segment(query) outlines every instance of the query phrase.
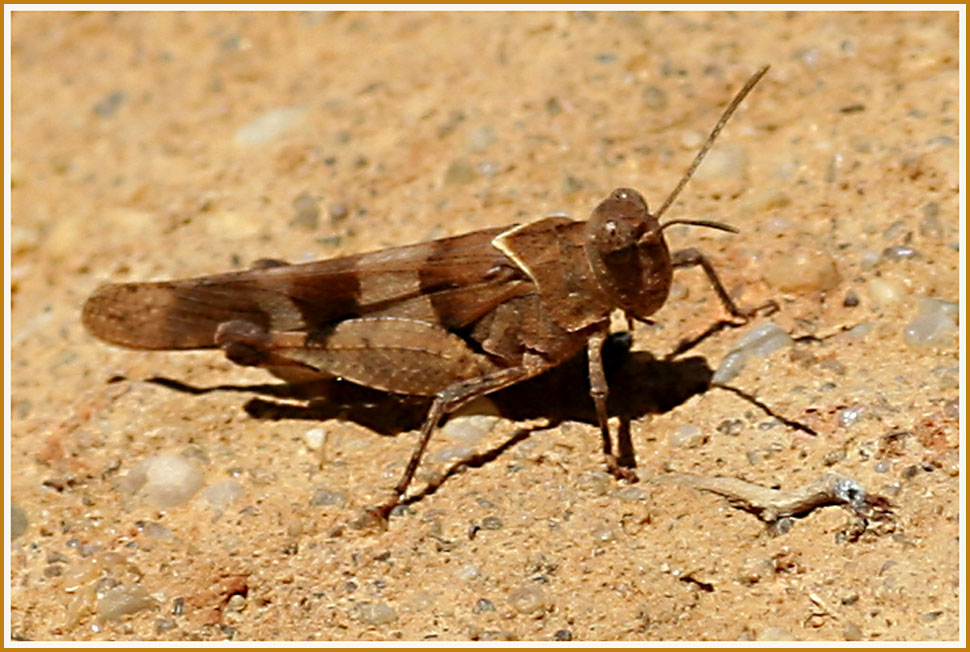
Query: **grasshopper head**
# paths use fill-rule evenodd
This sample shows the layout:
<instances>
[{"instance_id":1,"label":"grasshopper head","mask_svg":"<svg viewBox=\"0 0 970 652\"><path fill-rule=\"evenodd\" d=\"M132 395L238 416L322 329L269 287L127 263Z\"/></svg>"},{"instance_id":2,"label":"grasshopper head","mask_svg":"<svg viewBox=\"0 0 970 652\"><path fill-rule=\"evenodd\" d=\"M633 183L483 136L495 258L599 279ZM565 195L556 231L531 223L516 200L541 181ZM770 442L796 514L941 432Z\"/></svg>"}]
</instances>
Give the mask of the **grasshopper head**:
<instances>
[{"instance_id":1,"label":"grasshopper head","mask_svg":"<svg viewBox=\"0 0 970 652\"><path fill-rule=\"evenodd\" d=\"M645 318L660 308L666 299L671 284L672 270L670 254L657 218L650 214L645 200L636 190L620 188L615 190L596 207L587 223L585 234L585 251L598 285L608 295L615 306L639 318Z\"/></svg>"},{"instance_id":2,"label":"grasshopper head","mask_svg":"<svg viewBox=\"0 0 970 652\"><path fill-rule=\"evenodd\" d=\"M614 305L636 318L645 319L661 307L667 298L671 284L673 267L669 250L663 234L664 228L676 224L700 226L736 233L737 229L729 225L708 220L673 219L660 224L658 217L650 213L644 199L636 190L619 187L597 206L587 223L585 233L585 251L597 283ZM660 209L665 211L669 201Z\"/></svg>"}]
</instances>

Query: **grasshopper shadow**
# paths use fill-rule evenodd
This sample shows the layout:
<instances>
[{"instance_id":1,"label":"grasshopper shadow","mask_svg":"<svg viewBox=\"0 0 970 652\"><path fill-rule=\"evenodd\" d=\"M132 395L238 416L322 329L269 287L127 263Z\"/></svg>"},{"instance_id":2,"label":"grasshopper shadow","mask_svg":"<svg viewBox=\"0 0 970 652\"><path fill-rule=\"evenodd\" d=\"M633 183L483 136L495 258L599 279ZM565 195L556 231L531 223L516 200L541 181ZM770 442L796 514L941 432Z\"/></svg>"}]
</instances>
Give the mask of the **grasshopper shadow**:
<instances>
[{"instance_id":1,"label":"grasshopper shadow","mask_svg":"<svg viewBox=\"0 0 970 652\"><path fill-rule=\"evenodd\" d=\"M395 395L335 379L297 385L283 383L195 387L173 379L154 377L148 381L181 392L196 394L224 391L261 395L247 401L243 409L253 418L268 420L292 419L318 421L337 419L351 421L386 437L421 427L431 402L430 398ZM713 372L704 358L697 356L677 360L659 359L646 352L631 352L632 337L627 333L616 333L608 339L603 350L603 358L610 389L608 409L610 415L620 418L619 451L621 463L634 467L634 456L629 437L629 422L646 415L665 413L709 388ZM589 393L587 356L583 353L537 377L493 393L488 396L503 417L516 421L546 419L550 427L568 421L597 425L595 408Z\"/></svg>"}]
</instances>

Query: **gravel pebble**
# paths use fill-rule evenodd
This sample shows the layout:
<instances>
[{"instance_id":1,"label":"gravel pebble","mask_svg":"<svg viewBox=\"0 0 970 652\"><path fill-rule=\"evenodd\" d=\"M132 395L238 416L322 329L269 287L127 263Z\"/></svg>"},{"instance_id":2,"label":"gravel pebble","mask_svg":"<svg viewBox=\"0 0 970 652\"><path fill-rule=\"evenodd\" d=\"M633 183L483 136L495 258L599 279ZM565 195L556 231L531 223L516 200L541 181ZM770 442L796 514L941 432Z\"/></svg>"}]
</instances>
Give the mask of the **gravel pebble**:
<instances>
[{"instance_id":1,"label":"gravel pebble","mask_svg":"<svg viewBox=\"0 0 970 652\"><path fill-rule=\"evenodd\" d=\"M760 324L748 331L736 344L720 364L712 379L712 383L726 383L736 377L742 370L748 357L765 358L780 349L791 345L793 341L789 333L771 320Z\"/></svg>"},{"instance_id":2,"label":"gravel pebble","mask_svg":"<svg viewBox=\"0 0 970 652\"><path fill-rule=\"evenodd\" d=\"M335 506L342 507L346 505L347 501L347 495L343 492L335 491L325 488L320 488L315 492L310 501L311 506Z\"/></svg>"},{"instance_id":3,"label":"gravel pebble","mask_svg":"<svg viewBox=\"0 0 970 652\"><path fill-rule=\"evenodd\" d=\"M875 305L879 307L886 307L902 301L906 296L905 290L898 283L881 278L872 278L867 285L867 289L870 296Z\"/></svg>"},{"instance_id":4,"label":"gravel pebble","mask_svg":"<svg viewBox=\"0 0 970 652\"><path fill-rule=\"evenodd\" d=\"M834 259L828 251L820 247L818 243L808 238L800 238L793 245L792 254L784 256L774 256L764 269L763 277L766 283L782 292L789 293L822 293L830 291L839 285L841 278Z\"/></svg>"},{"instance_id":5,"label":"gravel pebble","mask_svg":"<svg viewBox=\"0 0 970 652\"><path fill-rule=\"evenodd\" d=\"M839 422L842 427L850 427L856 424L860 419L865 411L864 406L857 406L855 407L842 409L839 413Z\"/></svg>"},{"instance_id":6,"label":"gravel pebble","mask_svg":"<svg viewBox=\"0 0 970 652\"><path fill-rule=\"evenodd\" d=\"M945 346L951 343L959 331L957 324L958 304L934 299L924 298L918 302L917 314L904 328L904 339L909 346L916 348L939 346Z\"/></svg>"},{"instance_id":7,"label":"gravel pebble","mask_svg":"<svg viewBox=\"0 0 970 652\"><path fill-rule=\"evenodd\" d=\"M512 592L509 597L509 601L513 608L520 613L525 614L531 614L546 606L547 603L544 591L538 585L528 585L517 589Z\"/></svg>"},{"instance_id":8,"label":"gravel pebble","mask_svg":"<svg viewBox=\"0 0 970 652\"><path fill-rule=\"evenodd\" d=\"M469 183L478 178L479 173L475 166L466 159L457 159L451 163L445 172L444 179L445 185L461 185Z\"/></svg>"},{"instance_id":9,"label":"gravel pebble","mask_svg":"<svg viewBox=\"0 0 970 652\"><path fill-rule=\"evenodd\" d=\"M440 430L442 436L450 441L467 446L475 446L492 431L499 419L495 414L460 414L451 417L445 425ZM494 404L490 400L488 404L494 408Z\"/></svg>"},{"instance_id":10,"label":"gravel pebble","mask_svg":"<svg viewBox=\"0 0 970 652\"><path fill-rule=\"evenodd\" d=\"M120 620L123 616L136 613L143 610L157 606L157 602L141 584L121 585L108 589L99 600L97 606L98 617L102 622Z\"/></svg>"},{"instance_id":11,"label":"gravel pebble","mask_svg":"<svg viewBox=\"0 0 970 652\"><path fill-rule=\"evenodd\" d=\"M498 137L494 129L490 126L483 126L473 130L468 136L465 143L466 150L470 153L475 154L483 152L496 142Z\"/></svg>"},{"instance_id":12,"label":"gravel pebble","mask_svg":"<svg viewBox=\"0 0 970 652\"><path fill-rule=\"evenodd\" d=\"M787 629L780 626L768 626L761 631L757 637L757 641L794 641L799 640Z\"/></svg>"},{"instance_id":13,"label":"gravel pebble","mask_svg":"<svg viewBox=\"0 0 970 652\"><path fill-rule=\"evenodd\" d=\"M700 428L692 424L686 424L677 427L669 436L669 442L671 446L681 448L695 448L699 447L708 441L708 437L702 432Z\"/></svg>"},{"instance_id":14,"label":"gravel pebble","mask_svg":"<svg viewBox=\"0 0 970 652\"><path fill-rule=\"evenodd\" d=\"M456 578L460 581L465 582L473 580L481 576L481 572L479 568L472 564L466 564L459 569L456 574Z\"/></svg>"},{"instance_id":15,"label":"gravel pebble","mask_svg":"<svg viewBox=\"0 0 970 652\"><path fill-rule=\"evenodd\" d=\"M15 540L24 534L28 526L28 519L25 511L15 503L10 503L9 517L10 531L10 536L11 540Z\"/></svg>"},{"instance_id":16,"label":"gravel pebble","mask_svg":"<svg viewBox=\"0 0 970 652\"><path fill-rule=\"evenodd\" d=\"M617 499L627 502L634 502L647 500L650 494L645 490L639 487L631 486L624 486L617 489L614 493Z\"/></svg>"},{"instance_id":17,"label":"gravel pebble","mask_svg":"<svg viewBox=\"0 0 970 652\"><path fill-rule=\"evenodd\" d=\"M323 428L312 428L303 434L304 443L308 449L316 451L322 448L326 440L327 434Z\"/></svg>"},{"instance_id":18,"label":"gravel pebble","mask_svg":"<svg viewBox=\"0 0 970 652\"><path fill-rule=\"evenodd\" d=\"M178 455L160 455L147 458L137 463L119 482L119 490L136 495L147 504L159 509L176 507L185 503L203 486L204 476L200 463Z\"/></svg>"},{"instance_id":19,"label":"gravel pebble","mask_svg":"<svg viewBox=\"0 0 970 652\"><path fill-rule=\"evenodd\" d=\"M235 144L242 146L256 146L266 144L283 136L298 127L307 113L305 109L296 107L283 107L266 112L253 119L236 132L233 139Z\"/></svg>"},{"instance_id":20,"label":"gravel pebble","mask_svg":"<svg viewBox=\"0 0 970 652\"><path fill-rule=\"evenodd\" d=\"M318 227L320 214L319 201L317 198L307 193L300 193L293 201L294 216L290 223L291 225L308 230L314 230Z\"/></svg>"},{"instance_id":21,"label":"gravel pebble","mask_svg":"<svg viewBox=\"0 0 970 652\"><path fill-rule=\"evenodd\" d=\"M355 619L359 622L366 625L383 625L391 623L398 619L398 614L393 608L384 603L375 603L364 602L356 604L354 610Z\"/></svg>"},{"instance_id":22,"label":"gravel pebble","mask_svg":"<svg viewBox=\"0 0 970 652\"><path fill-rule=\"evenodd\" d=\"M890 261L906 260L907 259L920 258L921 254L914 248L908 245L896 244L885 249L882 254L883 259Z\"/></svg>"},{"instance_id":23,"label":"gravel pebble","mask_svg":"<svg viewBox=\"0 0 970 652\"><path fill-rule=\"evenodd\" d=\"M200 498L211 508L219 512L223 511L232 505L244 492L244 488L240 483L233 480L222 481L209 486L202 490Z\"/></svg>"}]
</instances>

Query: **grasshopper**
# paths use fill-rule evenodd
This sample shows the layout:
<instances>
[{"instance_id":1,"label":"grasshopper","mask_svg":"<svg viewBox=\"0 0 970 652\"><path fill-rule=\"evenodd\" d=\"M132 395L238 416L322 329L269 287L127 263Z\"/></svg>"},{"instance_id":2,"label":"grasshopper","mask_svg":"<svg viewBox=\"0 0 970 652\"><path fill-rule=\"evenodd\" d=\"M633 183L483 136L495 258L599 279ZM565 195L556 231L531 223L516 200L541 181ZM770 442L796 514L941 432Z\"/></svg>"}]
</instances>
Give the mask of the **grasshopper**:
<instances>
[{"instance_id":1,"label":"grasshopper","mask_svg":"<svg viewBox=\"0 0 970 652\"><path fill-rule=\"evenodd\" d=\"M715 221L683 219L659 221L692 176L737 107L767 71L767 65L756 72L734 96L690 166L656 213L651 213L644 198L635 189L617 188L595 208L587 221L553 217L411 245L303 264L263 261L251 269L173 281L109 284L98 289L83 305L83 323L92 334L112 344L147 350L220 349L235 364L262 367L291 384L335 377L388 393L433 397L417 443L391 500L374 510L385 520L404 497L439 420L476 398L536 376L587 350L590 385L608 469L616 478L635 481L634 471L620 465L612 447L606 405L608 391L601 351L610 330L610 313L620 309L629 321L645 321L666 303L675 269L700 265L728 313L745 320L775 303L742 309L730 298L708 258L694 247L670 253L663 231L676 223L738 233L734 227Z\"/></svg>"}]
</instances>

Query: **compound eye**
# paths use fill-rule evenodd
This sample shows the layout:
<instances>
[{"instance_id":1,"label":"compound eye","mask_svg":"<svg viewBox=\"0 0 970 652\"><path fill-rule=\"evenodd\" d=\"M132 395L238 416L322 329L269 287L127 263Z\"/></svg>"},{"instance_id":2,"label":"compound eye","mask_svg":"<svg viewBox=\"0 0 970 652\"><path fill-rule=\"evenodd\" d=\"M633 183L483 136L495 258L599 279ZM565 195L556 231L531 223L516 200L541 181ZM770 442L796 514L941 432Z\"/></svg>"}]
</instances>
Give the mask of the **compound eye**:
<instances>
[{"instance_id":1,"label":"compound eye","mask_svg":"<svg viewBox=\"0 0 970 652\"><path fill-rule=\"evenodd\" d=\"M598 239L604 251L614 251L621 250L632 247L637 241L640 235L638 232L638 223L623 219L605 219L600 226L600 235Z\"/></svg>"},{"instance_id":2,"label":"compound eye","mask_svg":"<svg viewBox=\"0 0 970 652\"><path fill-rule=\"evenodd\" d=\"M610 194L610 199L617 201L630 202L634 204L640 209L646 212L647 208L646 203L641 194L635 190L628 188L617 188Z\"/></svg>"}]
</instances>

